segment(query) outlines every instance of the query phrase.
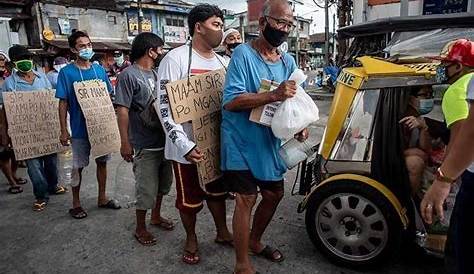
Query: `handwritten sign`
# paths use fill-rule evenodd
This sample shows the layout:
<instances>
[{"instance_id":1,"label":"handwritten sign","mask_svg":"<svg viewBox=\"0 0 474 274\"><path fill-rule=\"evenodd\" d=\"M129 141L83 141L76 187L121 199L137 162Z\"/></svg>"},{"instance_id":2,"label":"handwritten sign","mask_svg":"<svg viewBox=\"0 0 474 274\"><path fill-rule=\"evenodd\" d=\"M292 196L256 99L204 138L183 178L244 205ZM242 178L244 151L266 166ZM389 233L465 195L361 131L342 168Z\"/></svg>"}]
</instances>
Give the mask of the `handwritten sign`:
<instances>
[{"instance_id":1,"label":"handwritten sign","mask_svg":"<svg viewBox=\"0 0 474 274\"><path fill-rule=\"evenodd\" d=\"M250 122L251 121L262 125L270 127L274 114L281 103L282 102L274 102L252 109L249 118ZM272 91L280 85L278 83L269 81L270 80L263 79L258 93L267 92Z\"/></svg>"},{"instance_id":2,"label":"handwritten sign","mask_svg":"<svg viewBox=\"0 0 474 274\"><path fill-rule=\"evenodd\" d=\"M58 109L58 101L55 97L55 91L46 91L22 92L3 92L4 104L8 122L8 133L11 139L14 152L17 160L21 160L30 159L59 152L63 150L63 146L59 143L60 127Z\"/></svg>"},{"instance_id":3,"label":"handwritten sign","mask_svg":"<svg viewBox=\"0 0 474 274\"><path fill-rule=\"evenodd\" d=\"M194 76L187 78L166 84L166 89L169 99L170 106L173 117L176 123L182 123L197 119L205 115L212 113L221 109L222 94L225 77L225 69L221 69Z\"/></svg>"},{"instance_id":4,"label":"handwritten sign","mask_svg":"<svg viewBox=\"0 0 474 274\"><path fill-rule=\"evenodd\" d=\"M222 118L220 112L214 112L192 121L194 139L197 145L201 150L204 155L203 160L197 164L200 183L203 185L214 181L222 176L220 168L220 126Z\"/></svg>"},{"instance_id":5,"label":"handwritten sign","mask_svg":"<svg viewBox=\"0 0 474 274\"><path fill-rule=\"evenodd\" d=\"M90 80L74 83L74 87L77 99L84 115L86 122L89 140L91 147L91 155L94 157L99 157L120 150L120 138L116 116L106 85L102 80Z\"/></svg>"}]
</instances>

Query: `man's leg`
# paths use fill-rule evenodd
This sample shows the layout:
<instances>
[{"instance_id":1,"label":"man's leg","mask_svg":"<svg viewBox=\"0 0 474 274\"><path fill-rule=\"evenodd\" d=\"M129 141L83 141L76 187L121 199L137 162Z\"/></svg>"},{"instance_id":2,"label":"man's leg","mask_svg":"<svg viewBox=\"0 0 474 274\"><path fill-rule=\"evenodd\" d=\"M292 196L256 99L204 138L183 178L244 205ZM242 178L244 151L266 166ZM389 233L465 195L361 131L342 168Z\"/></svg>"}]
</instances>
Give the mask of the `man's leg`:
<instances>
[{"instance_id":1,"label":"man's leg","mask_svg":"<svg viewBox=\"0 0 474 274\"><path fill-rule=\"evenodd\" d=\"M227 224L226 217L226 203L225 198L227 197L221 198L220 197L215 199L207 199L207 205L213 217L216 228L216 241L224 242L232 242L233 238L232 234L230 233Z\"/></svg>"},{"instance_id":2,"label":"man's leg","mask_svg":"<svg viewBox=\"0 0 474 274\"><path fill-rule=\"evenodd\" d=\"M250 261L248 253L250 233L250 221L252 210L255 204L258 195L245 195L236 193L235 204L236 202L235 209L233 219L233 229L234 245L236 256L236 261L235 270L234 270L236 274L251 274L255 273Z\"/></svg>"},{"instance_id":3,"label":"man's leg","mask_svg":"<svg viewBox=\"0 0 474 274\"><path fill-rule=\"evenodd\" d=\"M57 171L58 173L57 162L57 154L52 154L44 157L44 164L45 176L48 183L48 189L49 193L53 193L52 194L56 192L58 187L58 176Z\"/></svg>"},{"instance_id":4,"label":"man's leg","mask_svg":"<svg viewBox=\"0 0 474 274\"><path fill-rule=\"evenodd\" d=\"M73 199L73 209L82 207L81 206L80 197L80 189L82 181L82 174L83 168L79 168L72 171L73 177L72 193Z\"/></svg>"},{"instance_id":5,"label":"man's leg","mask_svg":"<svg viewBox=\"0 0 474 274\"><path fill-rule=\"evenodd\" d=\"M4 159L0 160L0 167L6 178L11 187L16 187L17 185L16 181L12 168L11 160L8 158L6 159Z\"/></svg>"},{"instance_id":6,"label":"man's leg","mask_svg":"<svg viewBox=\"0 0 474 274\"><path fill-rule=\"evenodd\" d=\"M197 213L188 213L181 211L180 212L180 217L184 228L186 233L186 239L185 246L184 250L189 253L193 254L197 253L198 249L198 245L197 236L195 232L196 218Z\"/></svg>"},{"instance_id":7,"label":"man's leg","mask_svg":"<svg viewBox=\"0 0 474 274\"><path fill-rule=\"evenodd\" d=\"M48 198L48 185L46 179L44 175L43 165L43 161L42 157L38 157L40 158L29 159L26 161L27 169L28 174L31 180L33 186L33 190L35 197L38 202L47 202Z\"/></svg>"},{"instance_id":8,"label":"man's leg","mask_svg":"<svg viewBox=\"0 0 474 274\"><path fill-rule=\"evenodd\" d=\"M421 157L413 155L409 156L405 156L405 160L408 172L411 188L412 197L413 195L414 197L420 188L422 183L422 179L425 167L425 162Z\"/></svg>"},{"instance_id":9,"label":"man's leg","mask_svg":"<svg viewBox=\"0 0 474 274\"><path fill-rule=\"evenodd\" d=\"M106 191L107 171L107 162L101 161L97 159L96 160L96 166L97 164L96 172L96 176L98 184L98 205L103 205L108 203L108 199L106 195Z\"/></svg>"},{"instance_id":10,"label":"man's leg","mask_svg":"<svg viewBox=\"0 0 474 274\"><path fill-rule=\"evenodd\" d=\"M155 206L152 210L151 215L151 225L157 225L164 229L169 230L174 230L174 225L172 221L166 218L161 215L161 208L164 195L167 195L170 191L172 183L173 177L172 165L170 161L165 160L163 151L154 152L154 161L159 168L158 171L159 171L156 175L158 180L157 195L156 194Z\"/></svg>"},{"instance_id":11,"label":"man's leg","mask_svg":"<svg viewBox=\"0 0 474 274\"><path fill-rule=\"evenodd\" d=\"M284 189L277 189L273 190L265 189L261 189L262 200L257 207L254 215L252 229L250 236L250 242L249 246L251 250L257 253L261 252L265 247L261 242L262 236L268 225L272 219L278 205L283 197L284 193ZM281 258L281 254L277 254L275 256L280 258L273 257L277 260Z\"/></svg>"}]
</instances>

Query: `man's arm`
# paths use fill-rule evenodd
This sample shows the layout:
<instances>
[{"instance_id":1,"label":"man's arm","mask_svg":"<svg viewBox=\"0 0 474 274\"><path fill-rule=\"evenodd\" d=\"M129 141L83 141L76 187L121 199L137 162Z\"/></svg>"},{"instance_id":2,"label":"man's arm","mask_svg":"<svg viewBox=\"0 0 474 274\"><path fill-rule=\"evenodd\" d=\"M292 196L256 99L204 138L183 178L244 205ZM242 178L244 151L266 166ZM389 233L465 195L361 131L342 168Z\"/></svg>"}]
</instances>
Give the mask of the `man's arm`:
<instances>
[{"instance_id":1,"label":"man's arm","mask_svg":"<svg viewBox=\"0 0 474 274\"><path fill-rule=\"evenodd\" d=\"M4 106L1 106L0 115L0 132L1 136L0 144L3 146L8 146L10 142L9 141L8 130L8 126L6 116L6 112Z\"/></svg>"},{"instance_id":2,"label":"man's arm","mask_svg":"<svg viewBox=\"0 0 474 274\"><path fill-rule=\"evenodd\" d=\"M129 127L129 109L123 106L117 106L116 113L117 111L117 118L120 136L121 138L121 151L120 151L122 156L125 161L130 162L133 160L133 149L130 144L128 131Z\"/></svg>"},{"instance_id":3,"label":"man's arm","mask_svg":"<svg viewBox=\"0 0 474 274\"><path fill-rule=\"evenodd\" d=\"M60 141L63 146L67 146L69 145L70 135L67 128L67 121L68 103L66 100L60 99L59 104L59 117L61 133L60 137Z\"/></svg>"}]
</instances>

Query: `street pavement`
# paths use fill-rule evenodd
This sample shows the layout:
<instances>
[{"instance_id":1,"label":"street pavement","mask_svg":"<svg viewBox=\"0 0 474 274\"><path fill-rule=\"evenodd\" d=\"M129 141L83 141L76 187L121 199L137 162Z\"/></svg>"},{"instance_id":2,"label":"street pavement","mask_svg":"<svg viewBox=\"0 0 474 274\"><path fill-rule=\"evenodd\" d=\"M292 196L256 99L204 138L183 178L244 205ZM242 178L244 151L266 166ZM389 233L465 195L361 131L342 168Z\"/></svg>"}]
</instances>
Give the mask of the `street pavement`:
<instances>
[{"instance_id":1,"label":"street pavement","mask_svg":"<svg viewBox=\"0 0 474 274\"><path fill-rule=\"evenodd\" d=\"M133 176L130 165L122 161L119 154L115 154L109 165L108 188L108 195L120 200L124 208L117 211L97 208L97 189L94 164L85 169L82 193L82 202L89 215L85 220L74 220L67 214L71 204L71 193L60 196L53 196L45 211L36 213L31 210L33 199L31 184L26 185L24 193L17 195L11 195L6 192L7 187L5 178L0 176L0 273L102 273L171 273L175 274L198 273L232 273L234 258L233 249L214 244L215 231L209 211L206 207L198 216L197 232L200 244L199 249L201 260L200 265L190 266L181 262L184 232L179 222L178 213L174 206L175 194L174 190L164 199L163 215L174 220L177 228L169 233L153 227L149 229L158 237L158 244L152 247L144 247L137 243L133 236L135 225L135 218L133 205L134 195ZM285 189L286 195L276 213L264 237L264 242L280 249L287 259L281 263L272 263L260 258L252 257L253 264L260 273L325 274L353 274L361 272L333 265L314 248L307 235L304 222L304 214L297 214L297 206L303 197L290 195L296 171L292 170L287 173ZM444 273L442 261L437 261L409 263L402 260L395 260L363 273L405 274ZM330 103L329 101L317 101L321 114L317 134L321 135L325 124ZM229 200L227 207L227 219L230 227L233 212L234 202ZM18 174L26 177L26 169L21 169Z\"/></svg>"}]
</instances>

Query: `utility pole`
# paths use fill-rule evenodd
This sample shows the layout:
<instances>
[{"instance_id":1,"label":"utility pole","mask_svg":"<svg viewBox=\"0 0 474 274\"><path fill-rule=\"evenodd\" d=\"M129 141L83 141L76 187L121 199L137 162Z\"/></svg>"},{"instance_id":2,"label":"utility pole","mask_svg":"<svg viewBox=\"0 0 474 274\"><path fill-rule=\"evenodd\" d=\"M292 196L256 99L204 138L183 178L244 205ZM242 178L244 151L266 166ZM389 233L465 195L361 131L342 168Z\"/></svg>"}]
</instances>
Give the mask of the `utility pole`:
<instances>
[{"instance_id":1,"label":"utility pole","mask_svg":"<svg viewBox=\"0 0 474 274\"><path fill-rule=\"evenodd\" d=\"M351 13L352 7L352 1L350 0L338 0L338 7L337 11L338 17L338 24L339 28L341 28L350 25L352 21ZM337 52L338 56L337 60L337 64L341 64L343 62L348 46L348 41L345 39L341 39L338 35L337 40Z\"/></svg>"},{"instance_id":2,"label":"utility pole","mask_svg":"<svg viewBox=\"0 0 474 274\"><path fill-rule=\"evenodd\" d=\"M329 65L329 0L325 0L325 6L324 4L325 14L325 50L324 61L326 66Z\"/></svg>"},{"instance_id":3,"label":"utility pole","mask_svg":"<svg viewBox=\"0 0 474 274\"><path fill-rule=\"evenodd\" d=\"M143 28L142 27L142 23L144 15L143 16L142 4L142 0L138 0L138 23L137 21L138 25L138 33L142 33Z\"/></svg>"},{"instance_id":4,"label":"utility pole","mask_svg":"<svg viewBox=\"0 0 474 274\"><path fill-rule=\"evenodd\" d=\"M333 14L333 24L332 41L332 55L335 60L336 39L336 14Z\"/></svg>"}]
</instances>

